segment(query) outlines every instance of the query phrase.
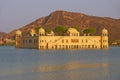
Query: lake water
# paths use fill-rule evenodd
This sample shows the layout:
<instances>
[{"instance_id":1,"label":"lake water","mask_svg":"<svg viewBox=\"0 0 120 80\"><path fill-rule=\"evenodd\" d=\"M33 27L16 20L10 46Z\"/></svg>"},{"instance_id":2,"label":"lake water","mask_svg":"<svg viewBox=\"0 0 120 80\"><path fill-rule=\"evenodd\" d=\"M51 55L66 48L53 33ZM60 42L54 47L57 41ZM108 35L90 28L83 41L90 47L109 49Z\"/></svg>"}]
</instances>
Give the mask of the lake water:
<instances>
[{"instance_id":1,"label":"lake water","mask_svg":"<svg viewBox=\"0 0 120 80\"><path fill-rule=\"evenodd\" d=\"M97 49L99 50L46 50L28 49L17 49L13 47L9 47L4 46L0 47L0 80L120 80L120 47L111 47L107 50Z\"/></svg>"}]
</instances>

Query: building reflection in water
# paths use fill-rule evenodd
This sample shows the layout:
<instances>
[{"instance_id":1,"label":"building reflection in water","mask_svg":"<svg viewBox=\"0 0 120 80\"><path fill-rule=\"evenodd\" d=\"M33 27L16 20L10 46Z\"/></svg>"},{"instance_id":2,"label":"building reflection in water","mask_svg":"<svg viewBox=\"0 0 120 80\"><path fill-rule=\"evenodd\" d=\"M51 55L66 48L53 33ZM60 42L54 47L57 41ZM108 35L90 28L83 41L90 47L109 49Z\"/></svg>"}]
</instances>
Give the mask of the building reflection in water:
<instances>
[{"instance_id":1,"label":"building reflection in water","mask_svg":"<svg viewBox=\"0 0 120 80\"><path fill-rule=\"evenodd\" d=\"M35 72L40 72L40 80L108 80L109 78L109 73L108 69L109 65L108 63L76 63L72 62L74 63L70 63L62 65L48 65L50 66L43 64L45 65L41 65L40 67L33 70Z\"/></svg>"}]
</instances>

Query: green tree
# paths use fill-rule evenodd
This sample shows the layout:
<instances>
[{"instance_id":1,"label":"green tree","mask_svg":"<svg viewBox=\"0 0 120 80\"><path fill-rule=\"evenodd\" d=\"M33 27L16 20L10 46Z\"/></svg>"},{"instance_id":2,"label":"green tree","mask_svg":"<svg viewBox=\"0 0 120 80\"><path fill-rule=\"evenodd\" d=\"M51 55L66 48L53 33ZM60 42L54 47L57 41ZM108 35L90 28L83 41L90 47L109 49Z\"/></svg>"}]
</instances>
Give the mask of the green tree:
<instances>
[{"instance_id":1,"label":"green tree","mask_svg":"<svg viewBox=\"0 0 120 80\"><path fill-rule=\"evenodd\" d=\"M38 26L35 28L36 32L39 32L39 29L43 27L42 26Z\"/></svg>"},{"instance_id":2,"label":"green tree","mask_svg":"<svg viewBox=\"0 0 120 80\"><path fill-rule=\"evenodd\" d=\"M51 29L49 28L44 28L46 33L50 33L51 31Z\"/></svg>"},{"instance_id":3,"label":"green tree","mask_svg":"<svg viewBox=\"0 0 120 80\"><path fill-rule=\"evenodd\" d=\"M56 34L60 36L63 35L65 35L63 34L67 31L67 27L63 26L57 26L54 31L55 31Z\"/></svg>"},{"instance_id":4,"label":"green tree","mask_svg":"<svg viewBox=\"0 0 120 80\"><path fill-rule=\"evenodd\" d=\"M94 35L96 32L96 28L93 28L91 27L86 29L82 32L85 34L90 35Z\"/></svg>"}]
</instances>

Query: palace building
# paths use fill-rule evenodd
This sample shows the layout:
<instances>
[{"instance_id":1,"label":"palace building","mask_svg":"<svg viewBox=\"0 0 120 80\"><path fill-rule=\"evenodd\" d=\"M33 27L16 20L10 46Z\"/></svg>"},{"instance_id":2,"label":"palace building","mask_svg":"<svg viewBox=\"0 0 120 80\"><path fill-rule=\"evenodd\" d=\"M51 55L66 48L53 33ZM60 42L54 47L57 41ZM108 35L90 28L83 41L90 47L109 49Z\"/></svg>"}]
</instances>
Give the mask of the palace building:
<instances>
[{"instance_id":1,"label":"palace building","mask_svg":"<svg viewBox=\"0 0 120 80\"><path fill-rule=\"evenodd\" d=\"M63 36L59 36L55 35L55 34L52 30L49 34L45 32L46 31L42 28L41 27L37 33L33 28L30 32L29 35L25 35L19 30L16 31L16 48L23 48L38 49L107 49L108 47L108 33L107 29L104 28L101 32L101 35L99 36L81 36L79 32L80 31L78 31L74 28L68 28L67 33L66 31L67 35Z\"/></svg>"}]
</instances>

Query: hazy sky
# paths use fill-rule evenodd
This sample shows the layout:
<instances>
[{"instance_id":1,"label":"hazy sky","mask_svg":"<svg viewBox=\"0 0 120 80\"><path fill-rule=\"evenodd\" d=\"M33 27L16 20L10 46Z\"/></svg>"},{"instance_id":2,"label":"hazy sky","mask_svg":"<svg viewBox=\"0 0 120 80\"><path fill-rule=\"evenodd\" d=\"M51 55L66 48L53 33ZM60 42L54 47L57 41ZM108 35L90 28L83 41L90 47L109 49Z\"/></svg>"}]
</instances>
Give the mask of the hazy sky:
<instances>
[{"instance_id":1,"label":"hazy sky","mask_svg":"<svg viewBox=\"0 0 120 80\"><path fill-rule=\"evenodd\" d=\"M120 18L120 0L0 0L0 32L9 32L13 30L13 29L17 29L37 19L43 16L47 16L48 15L52 12L56 10L64 10L74 12L79 12L90 15L106 17L119 18Z\"/></svg>"}]
</instances>

